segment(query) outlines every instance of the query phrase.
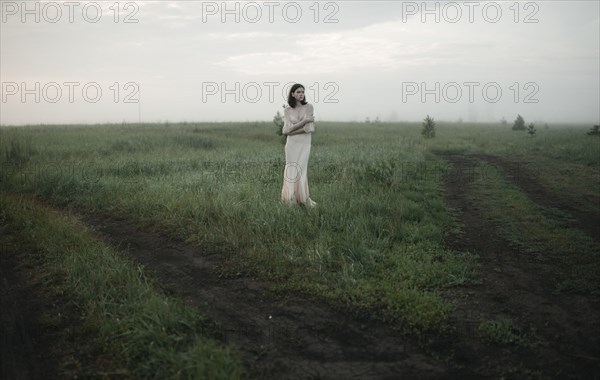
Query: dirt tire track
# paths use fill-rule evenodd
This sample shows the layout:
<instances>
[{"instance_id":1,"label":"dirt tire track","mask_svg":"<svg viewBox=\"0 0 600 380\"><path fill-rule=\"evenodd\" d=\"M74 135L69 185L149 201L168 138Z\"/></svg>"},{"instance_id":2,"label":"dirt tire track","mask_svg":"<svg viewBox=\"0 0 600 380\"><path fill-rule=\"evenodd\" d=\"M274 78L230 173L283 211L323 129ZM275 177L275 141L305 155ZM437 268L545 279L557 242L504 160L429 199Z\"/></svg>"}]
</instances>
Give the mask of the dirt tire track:
<instances>
[{"instance_id":1,"label":"dirt tire track","mask_svg":"<svg viewBox=\"0 0 600 380\"><path fill-rule=\"evenodd\" d=\"M404 336L389 326L368 317L361 320L349 313L334 310L323 303L290 294L280 299L268 290L268 285L250 277L222 278L217 273L223 259L217 255L210 255L200 252L198 248L163 236L158 231L140 230L127 221L107 214L94 214L80 210L71 210L71 215L89 226L96 236L125 251L152 272L167 290L182 298L186 304L198 307L201 313L221 325L219 337L223 343L233 342L239 348L250 378L273 379L460 379L470 378L470 370L448 368L447 364L429 357L418 345L415 340Z\"/></svg>"},{"instance_id":2,"label":"dirt tire track","mask_svg":"<svg viewBox=\"0 0 600 380\"><path fill-rule=\"evenodd\" d=\"M455 360L473 368L478 375L498 377L497 368L523 368L542 373L545 378L568 378L595 379L600 378L600 297L592 296L553 294L551 264L544 264L524 259L510 244L495 233L496 227L466 198L472 183L472 177L466 176L457 180L445 175L444 180L446 205L459 211L459 221L464 227L464 233L445 237L445 245L458 251L469 251L480 255L481 284L448 290L445 294L452 299L457 307L450 319L457 329ZM539 349L531 349L518 346L508 346L501 350L484 343L477 335L474 328L482 318L493 319L497 317L509 317L520 326L535 326L541 342ZM436 154L456 168L452 172L464 173L477 162L477 158L487 158L482 155L465 156L446 153ZM530 180L528 189L536 189L540 186ZM502 166L503 161L499 158L492 161ZM547 206L558 207L562 205L547 202Z\"/></svg>"},{"instance_id":3,"label":"dirt tire track","mask_svg":"<svg viewBox=\"0 0 600 380\"><path fill-rule=\"evenodd\" d=\"M40 338L43 326L37 318L44 302L23 273L24 269L19 267L19 254L9 247L3 246L0 250L0 279L1 283L0 296L0 320L1 324L0 335L0 374L2 379L41 379L43 374L54 374L56 370L50 361L44 360L42 353L48 348ZM3 226L0 229L0 234L4 234L7 227Z\"/></svg>"},{"instance_id":4,"label":"dirt tire track","mask_svg":"<svg viewBox=\"0 0 600 380\"><path fill-rule=\"evenodd\" d=\"M338 379L453 379L497 377L506 368L527 368L540 371L548 378L600 378L598 355L600 328L597 298L552 294L552 283L543 264L517 261L509 244L494 233L495 226L467 201L468 183L450 183L445 179L446 204L461 211L460 220L466 227L464 235L445 237L446 245L456 250L478 252L481 257L482 284L447 290L446 294L458 307L450 318L457 331L449 336L433 336L431 349L441 356L442 360L436 360L417 346L415 341L396 332L393 328L367 317L361 320L350 314L334 310L323 303L289 294L282 299L270 292L267 284L249 277L221 278L218 273L224 258L202 252L196 247L162 236L159 231L135 228L128 220L71 209L72 215L90 227L98 237L119 248L123 248L135 259L156 275L166 289L180 297L188 304L198 307L204 315L221 324L221 342L234 342L240 349L251 378ZM473 322L501 315L510 317L519 324L541 326L542 347L536 351L520 347L501 347L485 344L473 334ZM472 164L475 157L440 155L455 166L464 167ZM450 365L444 362L449 357Z\"/></svg>"},{"instance_id":5,"label":"dirt tire track","mask_svg":"<svg viewBox=\"0 0 600 380\"><path fill-rule=\"evenodd\" d=\"M501 168L505 174L505 178L520 188L532 201L541 206L559 209L571 214L574 218L563 221L564 225L582 230L595 241L600 243L600 204L597 205L597 210L593 211L583 211L577 208L568 200L561 197L541 186L537 178L535 171L527 167L523 162L507 160L501 157L485 154L475 154L471 157L486 161L490 164Z\"/></svg>"},{"instance_id":6,"label":"dirt tire track","mask_svg":"<svg viewBox=\"0 0 600 380\"><path fill-rule=\"evenodd\" d=\"M96 353L91 352L87 346L78 345L76 341L87 339L83 334L80 310L62 294L47 285L44 271L30 265L28 256L33 256L38 253L26 245L4 239L0 251L0 378L5 380L20 379L56 379L76 374L82 378L89 378L105 369L105 363L97 360ZM11 233L6 225L0 225L0 235L10 236Z\"/></svg>"}]
</instances>

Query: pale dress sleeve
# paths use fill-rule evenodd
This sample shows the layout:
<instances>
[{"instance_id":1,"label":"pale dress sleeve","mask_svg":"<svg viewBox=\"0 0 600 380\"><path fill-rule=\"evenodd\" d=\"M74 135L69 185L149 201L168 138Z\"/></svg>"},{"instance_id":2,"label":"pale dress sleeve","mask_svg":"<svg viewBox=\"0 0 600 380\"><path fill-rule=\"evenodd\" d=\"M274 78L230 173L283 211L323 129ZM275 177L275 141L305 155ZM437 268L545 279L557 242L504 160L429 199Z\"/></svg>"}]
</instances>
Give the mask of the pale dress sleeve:
<instances>
[{"instance_id":1,"label":"pale dress sleeve","mask_svg":"<svg viewBox=\"0 0 600 380\"><path fill-rule=\"evenodd\" d=\"M282 129L282 133L285 134L287 134L292 131L293 125L290 118L289 112L289 108L286 108L284 111L284 125Z\"/></svg>"},{"instance_id":2,"label":"pale dress sleeve","mask_svg":"<svg viewBox=\"0 0 600 380\"><path fill-rule=\"evenodd\" d=\"M303 128L303 129L305 132L306 133L312 133L315 131L315 127L314 122L308 122ZM306 116L309 117L314 115L314 109L311 103L307 105L308 107L306 112Z\"/></svg>"},{"instance_id":3,"label":"pale dress sleeve","mask_svg":"<svg viewBox=\"0 0 600 380\"><path fill-rule=\"evenodd\" d=\"M282 134L287 134L291 132L293 128L298 126L302 121L297 122L299 123L294 124L292 123L291 118L289 112L290 108L286 108L284 111L284 125L282 129Z\"/></svg>"}]
</instances>

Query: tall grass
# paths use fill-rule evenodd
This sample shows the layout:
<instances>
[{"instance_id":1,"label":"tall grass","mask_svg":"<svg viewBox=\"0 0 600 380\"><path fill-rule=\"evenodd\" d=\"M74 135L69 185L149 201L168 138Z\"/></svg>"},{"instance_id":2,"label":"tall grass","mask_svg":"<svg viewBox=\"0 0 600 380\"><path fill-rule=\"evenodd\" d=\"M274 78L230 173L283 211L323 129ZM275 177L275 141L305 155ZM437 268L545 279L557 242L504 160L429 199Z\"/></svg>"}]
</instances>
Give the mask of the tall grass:
<instances>
[{"instance_id":1,"label":"tall grass","mask_svg":"<svg viewBox=\"0 0 600 380\"><path fill-rule=\"evenodd\" d=\"M483 181L477 178L473 191L468 198L472 204L478 204L484 215L497 222L498 233L517 247L515 256L511 259L524 261L530 260L542 263L554 263L547 268L556 292L590 294L600 295L600 279L597 275L600 271L600 245L579 229L566 228L563 224L568 215L563 210L540 206L534 203L513 184L500 178L495 181ZM595 211L600 216L600 207L597 203Z\"/></svg>"},{"instance_id":2,"label":"tall grass","mask_svg":"<svg viewBox=\"0 0 600 380\"><path fill-rule=\"evenodd\" d=\"M71 298L80 308L85 329L90 332L93 341L84 343L104 352L114 367L106 370L127 369L119 372L130 378L167 379L231 379L240 378L242 374L239 358L230 349L221 347L208 337L212 328L195 310L161 293L153 280L145 276L140 267L90 236L83 226L40 207L28 200L0 192L0 222L9 228L8 235L14 236L20 243L20 248L30 253L27 257L29 263L42 268L51 283Z\"/></svg>"},{"instance_id":3,"label":"tall grass","mask_svg":"<svg viewBox=\"0 0 600 380\"><path fill-rule=\"evenodd\" d=\"M302 292L357 309L364 308L383 318L397 320L409 329L442 330L451 305L440 297L439 289L466 283L473 279L477 256L470 252L452 252L443 247L443 232L456 228L453 216L444 206L441 174L447 170L446 164L433 155L432 151L487 152L533 158L551 163L568 161L582 170L597 175L600 164L592 150L597 142L575 130L541 129L533 139L498 125L456 125L438 124L436 138L426 142L420 137L420 123L383 123L376 125L322 122L313 140L308 176L311 196L319 205L313 210L290 208L278 202L283 181L284 151L270 123L245 123L149 125L125 126L119 125L8 129L2 134L30 138L38 153L24 168L14 168L8 160L2 188L14 192L39 194L62 204L106 210L131 218L137 223L158 226L168 233L224 255L231 273L250 272L271 280L280 291ZM592 187L594 176L581 181L583 186ZM578 146L580 155L571 154Z\"/></svg>"}]
</instances>

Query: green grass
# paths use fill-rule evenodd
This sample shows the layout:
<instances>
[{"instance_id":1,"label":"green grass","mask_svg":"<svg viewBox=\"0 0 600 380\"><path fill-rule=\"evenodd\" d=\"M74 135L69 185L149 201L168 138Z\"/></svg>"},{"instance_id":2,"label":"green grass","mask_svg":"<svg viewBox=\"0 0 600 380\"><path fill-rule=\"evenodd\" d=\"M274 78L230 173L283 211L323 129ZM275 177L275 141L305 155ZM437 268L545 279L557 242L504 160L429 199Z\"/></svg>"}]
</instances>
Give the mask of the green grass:
<instances>
[{"instance_id":1,"label":"green grass","mask_svg":"<svg viewBox=\"0 0 600 380\"><path fill-rule=\"evenodd\" d=\"M3 225L9 226L7 234L2 236L0 242L5 244L18 242L20 250L30 252L25 259L44 273L47 286L55 287L77 305L80 311L83 328L91 338L80 344L104 353L114 368L105 368L106 372L122 373L126 378L171 379L232 379L241 378L242 370L237 354L230 348L224 348L207 336L211 335L211 325L192 308L184 306L177 300L163 294L153 280L144 275L143 268L133 264L130 260L92 238L86 229L77 222L40 207L29 200L1 192L0 197L0 219ZM97 373L91 377L103 377Z\"/></svg>"},{"instance_id":2,"label":"green grass","mask_svg":"<svg viewBox=\"0 0 600 380\"><path fill-rule=\"evenodd\" d=\"M569 164L579 172L564 174L563 179L590 173L570 190L570 196L586 200L598 177L600 159L592 153L598 138L585 135L588 128L543 128L532 138L498 125L438 124L435 139L425 140L420 136L420 123L382 123L378 125L322 122L313 140L308 174L311 196L318 204L317 209L307 210L286 207L278 202L283 179L284 151L271 123L232 123L71 126L3 128L0 147L4 152L2 189L13 193L38 194L60 204L107 211L130 218L140 225L159 226L166 233L196 244L206 250L220 253L226 260L228 273L250 272L270 281L280 292L299 292L401 323L408 329L443 331L452 305L440 296L440 289L473 282L477 257L467 252L452 252L443 247L442 237L445 231L456 229L453 215L443 205L443 186L440 175L447 165L433 156L431 151L488 152L552 163L547 171L555 165ZM25 157L19 166L8 160L12 156Z\"/></svg>"},{"instance_id":3,"label":"green grass","mask_svg":"<svg viewBox=\"0 0 600 380\"><path fill-rule=\"evenodd\" d=\"M532 260L542 263L550 263L551 277L554 281L555 291L559 292L589 294L600 294L600 245L578 229L565 227L562 222L570 216L563 211L537 205L521 192L517 186L500 177L488 181L479 176L475 182L474 190L469 196L472 202L479 205L484 215L495 221L500 235L517 247L517 253L523 261Z\"/></svg>"},{"instance_id":4,"label":"green grass","mask_svg":"<svg viewBox=\"0 0 600 380\"><path fill-rule=\"evenodd\" d=\"M478 331L482 339L490 343L496 344L513 345L518 345L528 347L534 347L537 343L535 336L535 329L531 329L528 331L522 331L516 327L510 319L504 318L498 318L500 319L482 321L478 327Z\"/></svg>"},{"instance_id":5,"label":"green grass","mask_svg":"<svg viewBox=\"0 0 600 380\"><path fill-rule=\"evenodd\" d=\"M452 151L458 153L484 153L501 156L508 160L516 161L523 167L542 185L551 189L559 196L569 201L576 209L587 210L600 204L600 144L600 136L590 136L586 134L590 130L591 125L563 124L551 124L547 130L537 125L538 131L535 136L530 136L525 132L511 131L509 126L501 126L497 124L475 124L465 123L450 125L437 133L439 137L432 139L430 147L435 151Z\"/></svg>"}]
</instances>

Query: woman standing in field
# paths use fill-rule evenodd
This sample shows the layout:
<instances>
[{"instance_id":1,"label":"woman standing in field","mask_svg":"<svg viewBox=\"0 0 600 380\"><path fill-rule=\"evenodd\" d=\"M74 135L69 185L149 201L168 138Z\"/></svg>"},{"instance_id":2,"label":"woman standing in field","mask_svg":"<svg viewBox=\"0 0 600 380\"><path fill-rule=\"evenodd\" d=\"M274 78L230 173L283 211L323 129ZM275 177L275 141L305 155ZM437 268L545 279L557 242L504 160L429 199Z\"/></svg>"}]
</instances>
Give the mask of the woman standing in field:
<instances>
[{"instance_id":1,"label":"woman standing in field","mask_svg":"<svg viewBox=\"0 0 600 380\"><path fill-rule=\"evenodd\" d=\"M307 169L311 146L311 138L314 131L314 109L312 105L307 103L305 99L305 90L303 85L297 83L292 86L288 95L288 106L284 111L284 125L282 131L287 137L285 148L286 165L284 172L284 180L281 195L281 200L286 203L291 204L296 203L311 208L316 206L316 203L310 198L307 177Z\"/></svg>"}]
</instances>

